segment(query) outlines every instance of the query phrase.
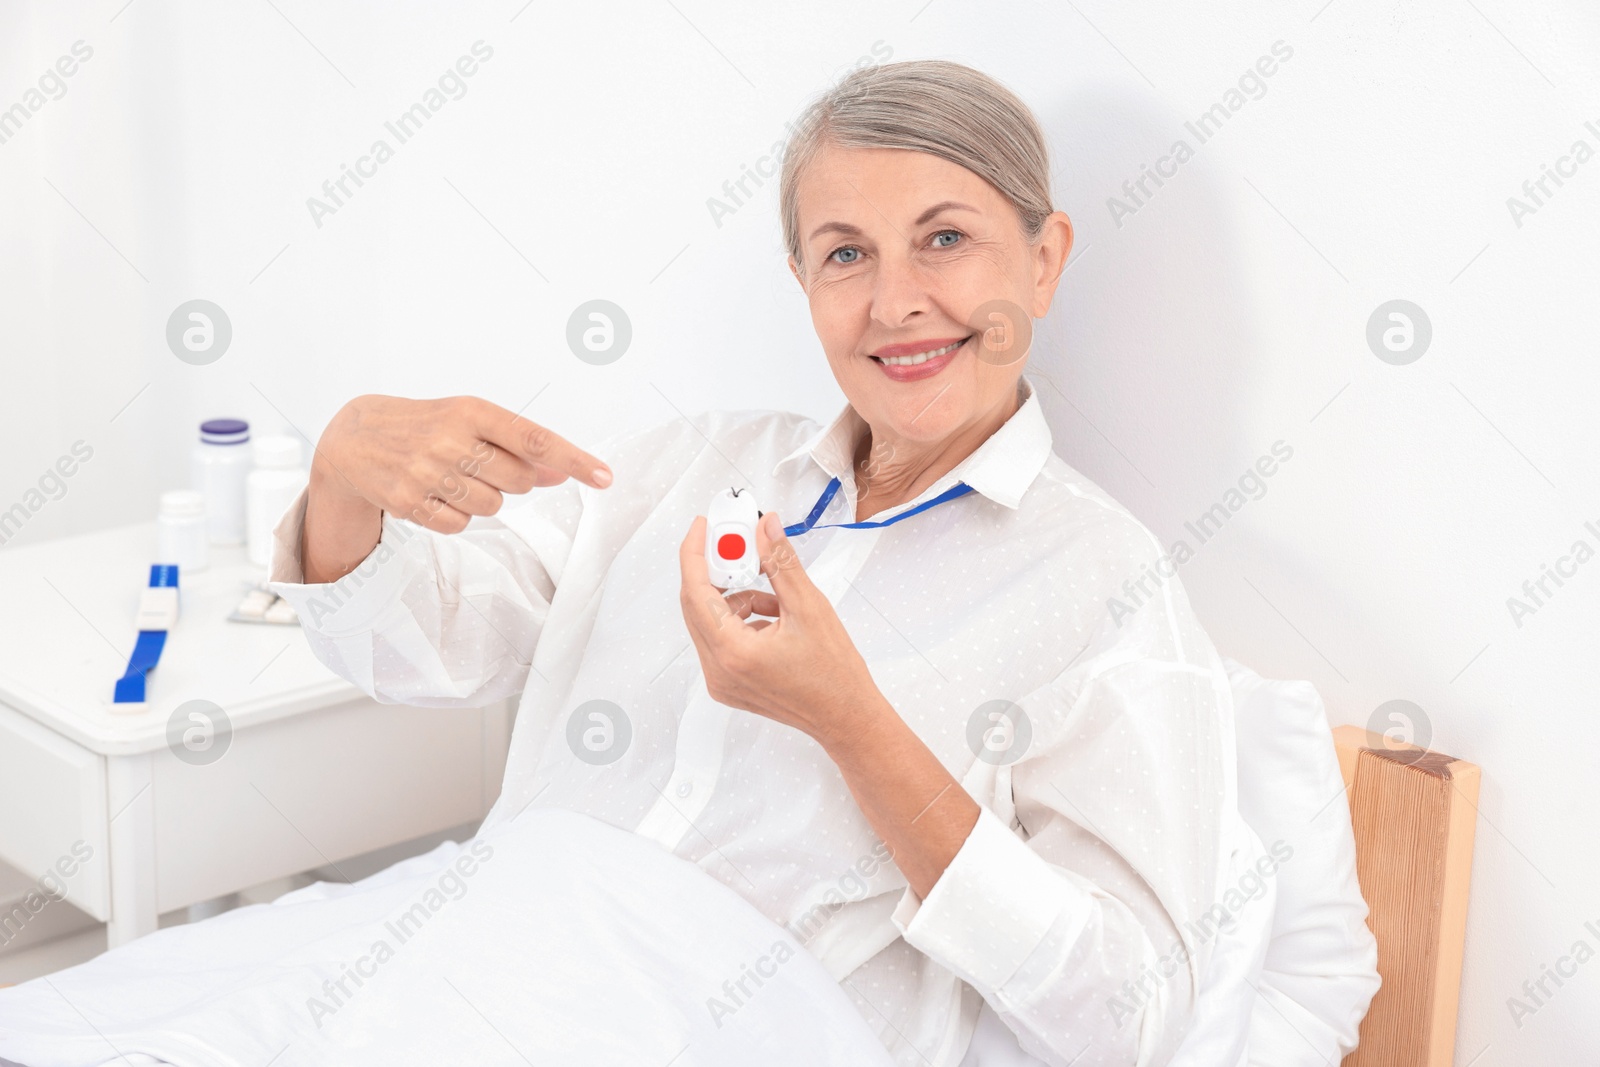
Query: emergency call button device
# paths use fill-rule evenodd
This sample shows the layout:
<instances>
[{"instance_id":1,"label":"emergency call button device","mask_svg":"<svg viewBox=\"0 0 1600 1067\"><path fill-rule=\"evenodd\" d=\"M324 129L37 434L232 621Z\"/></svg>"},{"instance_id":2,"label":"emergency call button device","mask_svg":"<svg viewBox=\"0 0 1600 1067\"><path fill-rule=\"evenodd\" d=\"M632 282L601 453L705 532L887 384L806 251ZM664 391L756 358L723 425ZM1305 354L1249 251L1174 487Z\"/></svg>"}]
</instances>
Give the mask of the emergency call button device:
<instances>
[{"instance_id":1,"label":"emergency call button device","mask_svg":"<svg viewBox=\"0 0 1600 1067\"><path fill-rule=\"evenodd\" d=\"M759 581L760 563L756 537L756 527L761 515L751 490L731 488L715 494L708 508L706 559L709 579L714 586L730 591L750 588Z\"/></svg>"}]
</instances>

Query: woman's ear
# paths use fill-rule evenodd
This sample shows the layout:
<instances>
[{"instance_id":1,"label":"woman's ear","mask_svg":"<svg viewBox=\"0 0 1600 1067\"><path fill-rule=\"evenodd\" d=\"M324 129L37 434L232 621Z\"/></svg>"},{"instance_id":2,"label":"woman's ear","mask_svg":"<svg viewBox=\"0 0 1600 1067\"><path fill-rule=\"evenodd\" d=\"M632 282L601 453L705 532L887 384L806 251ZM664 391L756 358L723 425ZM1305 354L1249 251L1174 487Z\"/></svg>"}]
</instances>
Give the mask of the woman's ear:
<instances>
[{"instance_id":1,"label":"woman's ear","mask_svg":"<svg viewBox=\"0 0 1600 1067\"><path fill-rule=\"evenodd\" d=\"M1032 249L1035 259L1036 280L1035 287L1035 306L1032 313L1034 318L1043 318L1048 314L1057 286L1070 254L1075 234L1068 215L1058 209L1046 218L1039 239Z\"/></svg>"},{"instance_id":2,"label":"woman's ear","mask_svg":"<svg viewBox=\"0 0 1600 1067\"><path fill-rule=\"evenodd\" d=\"M806 286L805 279L794 256L791 255L787 257L787 262L789 267L804 293Z\"/></svg>"}]
</instances>

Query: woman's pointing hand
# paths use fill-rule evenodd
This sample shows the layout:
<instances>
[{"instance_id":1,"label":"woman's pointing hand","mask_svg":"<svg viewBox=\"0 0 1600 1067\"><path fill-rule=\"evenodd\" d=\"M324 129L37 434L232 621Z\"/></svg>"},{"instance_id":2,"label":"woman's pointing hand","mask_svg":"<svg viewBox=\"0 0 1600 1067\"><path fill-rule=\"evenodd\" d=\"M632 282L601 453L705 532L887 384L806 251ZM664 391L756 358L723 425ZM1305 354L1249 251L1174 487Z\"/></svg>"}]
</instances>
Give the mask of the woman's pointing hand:
<instances>
[{"instance_id":1,"label":"woman's pointing hand","mask_svg":"<svg viewBox=\"0 0 1600 1067\"><path fill-rule=\"evenodd\" d=\"M601 461L547 429L486 400L462 396L427 401L367 394L350 401L334 416L319 441L312 464L302 552L306 582L331 581L347 573L371 552L379 537L384 511L442 533L460 533L473 515L492 515L500 509L505 494L522 494L535 487L555 485L571 477L598 489L610 484L611 472Z\"/></svg>"}]
</instances>

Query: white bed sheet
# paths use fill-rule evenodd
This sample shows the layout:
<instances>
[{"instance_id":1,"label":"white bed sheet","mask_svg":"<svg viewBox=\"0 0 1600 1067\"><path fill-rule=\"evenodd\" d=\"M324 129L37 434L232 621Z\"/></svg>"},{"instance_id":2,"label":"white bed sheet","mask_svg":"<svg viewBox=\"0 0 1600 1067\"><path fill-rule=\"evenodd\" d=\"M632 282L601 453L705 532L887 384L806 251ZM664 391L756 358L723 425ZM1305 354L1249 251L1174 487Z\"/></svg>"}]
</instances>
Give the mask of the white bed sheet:
<instances>
[{"instance_id":1,"label":"white bed sheet","mask_svg":"<svg viewBox=\"0 0 1600 1067\"><path fill-rule=\"evenodd\" d=\"M714 878L639 836L576 813L535 808L464 844L449 842L352 885L318 883L268 904L237 909L201 923L164 929L80 965L0 992L0 1056L33 1067L99 1067L119 1059L184 1067L296 1067L313 1064L372 1067L417 1063L539 1063L719 1065L848 1063L888 1067L888 1054L835 981L788 933ZM346 997L322 985L343 978Z\"/></svg>"}]
</instances>

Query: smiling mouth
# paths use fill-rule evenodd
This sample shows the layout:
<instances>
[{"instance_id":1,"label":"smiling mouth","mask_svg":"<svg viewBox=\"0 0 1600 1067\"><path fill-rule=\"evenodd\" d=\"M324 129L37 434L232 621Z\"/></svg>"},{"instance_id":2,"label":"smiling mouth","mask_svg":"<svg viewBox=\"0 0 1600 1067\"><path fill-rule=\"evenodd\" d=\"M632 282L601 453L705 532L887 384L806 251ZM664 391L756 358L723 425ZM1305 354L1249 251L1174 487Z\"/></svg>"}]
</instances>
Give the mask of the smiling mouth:
<instances>
[{"instance_id":1,"label":"smiling mouth","mask_svg":"<svg viewBox=\"0 0 1600 1067\"><path fill-rule=\"evenodd\" d=\"M873 356L869 357L884 365L895 366L914 366L953 352L972 338L970 336L959 341L944 347L908 356L884 357Z\"/></svg>"}]
</instances>

